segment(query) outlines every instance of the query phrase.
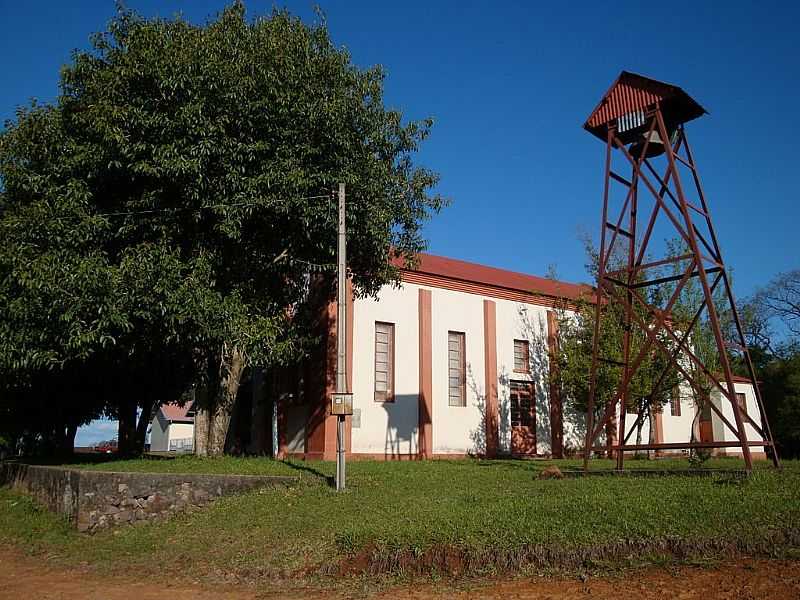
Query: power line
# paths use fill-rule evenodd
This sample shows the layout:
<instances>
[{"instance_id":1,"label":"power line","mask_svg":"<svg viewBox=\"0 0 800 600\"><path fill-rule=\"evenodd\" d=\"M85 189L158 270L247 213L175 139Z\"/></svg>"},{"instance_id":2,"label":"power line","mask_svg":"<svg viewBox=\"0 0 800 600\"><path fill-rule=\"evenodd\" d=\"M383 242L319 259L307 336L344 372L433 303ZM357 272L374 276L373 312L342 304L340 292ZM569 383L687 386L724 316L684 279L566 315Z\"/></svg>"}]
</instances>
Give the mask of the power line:
<instances>
[{"instance_id":1,"label":"power line","mask_svg":"<svg viewBox=\"0 0 800 600\"><path fill-rule=\"evenodd\" d=\"M71 219L100 217L101 218L117 218L115 217L158 215L199 212L206 210L229 208L256 207L275 206L275 204L268 204L256 202L242 202L240 203L224 203L194 207L177 207L157 208L128 211L122 211L103 213L92 213L84 215L76 215L54 216L49 218L57 221L61 221ZM299 200L305 200L328 199L333 200L337 193L334 189L331 193L297 198ZM391 199L402 199L403 195L390 196ZM334 205L332 203L329 208L332 210Z\"/></svg>"},{"instance_id":2,"label":"power line","mask_svg":"<svg viewBox=\"0 0 800 600\"><path fill-rule=\"evenodd\" d=\"M86 214L86 218L98 217L105 218L132 216L155 216L163 214L172 214L226 208L254 207L265 206L265 203L251 202L241 202L239 203L222 203L197 207L176 207L145 209L133 211L121 211L115 212ZM336 270L337 265L333 263L318 263L294 257L278 257L277 262L284 260L291 265L297 263L308 266L311 272L323 272ZM333 190L328 194L300 197L298 200L335 199L337 192ZM54 220L61 221L69 219L81 218L81 215L70 215L50 217Z\"/></svg>"},{"instance_id":3,"label":"power line","mask_svg":"<svg viewBox=\"0 0 800 600\"><path fill-rule=\"evenodd\" d=\"M333 271L337 269L337 265L333 263L317 263L309 261L302 259L289 257L286 261L290 264L295 263L300 263L310 267L311 272L318 272Z\"/></svg>"},{"instance_id":4,"label":"power line","mask_svg":"<svg viewBox=\"0 0 800 600\"><path fill-rule=\"evenodd\" d=\"M223 203L208 205L197 207L174 207L158 208L102 213L91 213L84 215L79 215L75 214L71 215L57 216L49 217L55 220L60 221L69 219L101 217L106 218L170 214L198 212L208 210L230 208L275 206L275 203L269 204L258 202L241 202L239 203ZM295 199L299 200L333 199L333 192L330 194L307 196Z\"/></svg>"},{"instance_id":5,"label":"power line","mask_svg":"<svg viewBox=\"0 0 800 600\"><path fill-rule=\"evenodd\" d=\"M134 211L126 211L107 213L96 213L90 216L106 217L131 216L166 213L191 212L198 212L204 210L227 208L252 207L265 206L265 204L257 202L242 202L238 203L223 203L198 207L181 207L169 208L145 209ZM297 198L299 200L332 199L332 194L309 196Z\"/></svg>"},{"instance_id":6,"label":"power line","mask_svg":"<svg viewBox=\"0 0 800 600\"><path fill-rule=\"evenodd\" d=\"M130 216L144 215L164 213L197 212L203 210L223 208L254 207L262 207L266 204L255 202L241 202L243 203L221 204L209 205L198 207L183 207L152 209L145 209L134 211L127 211L107 213L96 213L86 216L95 217L107 217ZM332 199L336 197L337 192L335 190L328 194L316 195L297 198L299 200ZM391 199L402 199L403 195L390 196ZM62 219L68 217L55 217L55 219Z\"/></svg>"}]
</instances>

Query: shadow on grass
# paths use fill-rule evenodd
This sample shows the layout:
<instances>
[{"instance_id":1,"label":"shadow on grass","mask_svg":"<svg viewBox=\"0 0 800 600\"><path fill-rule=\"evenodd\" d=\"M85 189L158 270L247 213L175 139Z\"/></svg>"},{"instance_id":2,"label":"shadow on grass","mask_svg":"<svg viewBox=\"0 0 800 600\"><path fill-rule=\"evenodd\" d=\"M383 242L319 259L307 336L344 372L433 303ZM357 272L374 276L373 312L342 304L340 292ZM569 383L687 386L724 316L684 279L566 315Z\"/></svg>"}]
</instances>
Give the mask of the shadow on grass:
<instances>
[{"instance_id":1,"label":"shadow on grass","mask_svg":"<svg viewBox=\"0 0 800 600\"><path fill-rule=\"evenodd\" d=\"M283 464L294 470L310 473L316 478L323 482L327 485L333 487L335 484L335 477L327 475L321 471L305 463L301 463L283 460Z\"/></svg>"}]
</instances>

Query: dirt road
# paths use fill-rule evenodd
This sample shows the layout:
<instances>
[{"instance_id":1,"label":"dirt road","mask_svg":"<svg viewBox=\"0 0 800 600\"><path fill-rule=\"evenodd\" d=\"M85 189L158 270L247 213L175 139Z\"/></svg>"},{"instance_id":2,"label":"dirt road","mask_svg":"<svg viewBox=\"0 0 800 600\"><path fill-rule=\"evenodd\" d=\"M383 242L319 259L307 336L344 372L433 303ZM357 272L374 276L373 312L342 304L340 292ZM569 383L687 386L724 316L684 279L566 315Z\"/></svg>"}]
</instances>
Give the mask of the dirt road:
<instances>
[{"instance_id":1,"label":"dirt road","mask_svg":"<svg viewBox=\"0 0 800 600\"><path fill-rule=\"evenodd\" d=\"M800 599L800 561L751 561L741 560L709 568L684 567L628 571L621 575L597 578L591 577L586 580L542 578L439 587L431 586L405 586L380 593L375 598L409 600L456 598L462 600L473 598L524 600L642 599L711 600L796 600ZM287 593L279 589L222 586L218 589L157 577L141 579L112 577L93 572L89 567L66 569L48 565L46 559L28 557L13 549L0 548L0 599L17 600L175 600L270 600L302 598L307 599L331 598L332 593L300 589Z\"/></svg>"}]
</instances>

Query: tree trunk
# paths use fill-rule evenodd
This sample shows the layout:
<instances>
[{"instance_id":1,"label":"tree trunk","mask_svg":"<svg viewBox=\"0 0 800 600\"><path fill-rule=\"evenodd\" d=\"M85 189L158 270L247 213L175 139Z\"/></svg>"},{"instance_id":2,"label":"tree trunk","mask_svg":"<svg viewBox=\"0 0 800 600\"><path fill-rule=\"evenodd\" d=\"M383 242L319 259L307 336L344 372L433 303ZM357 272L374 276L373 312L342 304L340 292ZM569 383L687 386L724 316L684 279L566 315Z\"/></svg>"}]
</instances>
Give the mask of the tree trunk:
<instances>
[{"instance_id":1,"label":"tree trunk","mask_svg":"<svg viewBox=\"0 0 800 600\"><path fill-rule=\"evenodd\" d=\"M643 419L638 418L641 414L641 406L637 414L637 428L636 441L636 445L641 445L642 441ZM636 450L635 455L637 458L639 455L639 450Z\"/></svg>"},{"instance_id":2,"label":"tree trunk","mask_svg":"<svg viewBox=\"0 0 800 600\"><path fill-rule=\"evenodd\" d=\"M75 423L71 423L67 425L65 438L64 439L64 443L63 450L65 454L72 454L74 450L75 439L78 427Z\"/></svg>"},{"instance_id":3,"label":"tree trunk","mask_svg":"<svg viewBox=\"0 0 800 600\"><path fill-rule=\"evenodd\" d=\"M230 425L232 412L234 407L241 379L246 363L245 356L237 346L229 347L225 345L219 367L219 384L216 389L216 397L209 408L210 421L209 426L208 455L213 456L223 455Z\"/></svg>"},{"instance_id":4,"label":"tree trunk","mask_svg":"<svg viewBox=\"0 0 800 600\"><path fill-rule=\"evenodd\" d=\"M118 426L118 454L122 456L128 456L132 455L135 447L136 421L137 403L125 397L120 404L118 417L119 421Z\"/></svg>"},{"instance_id":5,"label":"tree trunk","mask_svg":"<svg viewBox=\"0 0 800 600\"><path fill-rule=\"evenodd\" d=\"M209 390L206 384L201 386L196 386L194 392L194 407L195 411L194 424L194 454L198 456L208 456L209 424L210 425L208 403L209 405Z\"/></svg>"},{"instance_id":6,"label":"tree trunk","mask_svg":"<svg viewBox=\"0 0 800 600\"><path fill-rule=\"evenodd\" d=\"M697 405L695 408L695 414L692 421L691 426L691 436L690 441L693 443L701 441L700 424L702 410L702 405Z\"/></svg>"},{"instance_id":7,"label":"tree trunk","mask_svg":"<svg viewBox=\"0 0 800 600\"><path fill-rule=\"evenodd\" d=\"M145 446L147 429L152 418L155 401L152 399L146 401L145 399L135 432L134 451L137 455L143 454Z\"/></svg>"},{"instance_id":8,"label":"tree trunk","mask_svg":"<svg viewBox=\"0 0 800 600\"><path fill-rule=\"evenodd\" d=\"M198 456L208 456L209 423L208 410L204 408L199 408L195 410L194 433L194 453Z\"/></svg>"},{"instance_id":9,"label":"tree trunk","mask_svg":"<svg viewBox=\"0 0 800 600\"><path fill-rule=\"evenodd\" d=\"M58 453L62 452L66 444L66 420L62 417L58 417L56 423L54 430L54 434L52 442L54 451Z\"/></svg>"},{"instance_id":10,"label":"tree trunk","mask_svg":"<svg viewBox=\"0 0 800 600\"><path fill-rule=\"evenodd\" d=\"M614 459L616 454L612 448L617 442L617 420L616 416L612 414L606 426L606 454L608 459Z\"/></svg>"},{"instance_id":11,"label":"tree trunk","mask_svg":"<svg viewBox=\"0 0 800 600\"><path fill-rule=\"evenodd\" d=\"M63 420L59 418L51 431L51 438L48 444L45 445L45 453L59 455L64 453L64 449L66 445L66 426Z\"/></svg>"}]
</instances>

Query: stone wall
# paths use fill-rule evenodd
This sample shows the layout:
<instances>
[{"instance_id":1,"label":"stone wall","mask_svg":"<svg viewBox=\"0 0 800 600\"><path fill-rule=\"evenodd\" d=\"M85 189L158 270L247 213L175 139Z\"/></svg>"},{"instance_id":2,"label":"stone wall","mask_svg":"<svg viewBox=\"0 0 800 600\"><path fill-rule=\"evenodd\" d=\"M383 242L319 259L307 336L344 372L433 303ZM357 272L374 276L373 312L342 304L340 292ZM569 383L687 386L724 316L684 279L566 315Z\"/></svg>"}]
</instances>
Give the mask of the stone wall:
<instances>
[{"instance_id":1,"label":"stone wall","mask_svg":"<svg viewBox=\"0 0 800 600\"><path fill-rule=\"evenodd\" d=\"M81 532L91 532L110 527L139 523L166 517L178 512L205 505L219 497L263 487L290 485L298 481L297 477L184 474L166 474L96 471L14 463L3 463L0 467L0 485L6 485L32 496L51 510L66 516Z\"/></svg>"},{"instance_id":2,"label":"stone wall","mask_svg":"<svg viewBox=\"0 0 800 600\"><path fill-rule=\"evenodd\" d=\"M78 504L79 471L59 468L35 466L11 462L2 462L0 466L0 485L7 485L18 491L25 493L33 497L51 511L66 515L71 519L77 514Z\"/></svg>"}]
</instances>

